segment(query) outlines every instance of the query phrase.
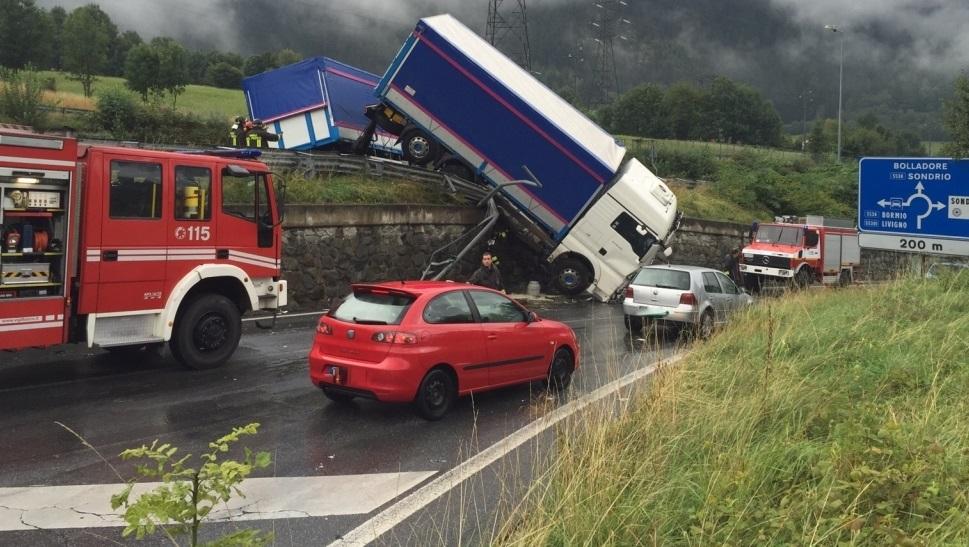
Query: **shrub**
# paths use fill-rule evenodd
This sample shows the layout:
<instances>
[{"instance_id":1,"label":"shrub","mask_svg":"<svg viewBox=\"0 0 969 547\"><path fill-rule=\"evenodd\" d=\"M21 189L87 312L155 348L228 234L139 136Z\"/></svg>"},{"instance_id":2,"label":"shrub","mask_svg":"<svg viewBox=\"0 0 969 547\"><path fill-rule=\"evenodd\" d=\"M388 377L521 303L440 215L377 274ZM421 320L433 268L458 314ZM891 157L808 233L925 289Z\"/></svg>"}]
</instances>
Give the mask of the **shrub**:
<instances>
[{"instance_id":1,"label":"shrub","mask_svg":"<svg viewBox=\"0 0 969 547\"><path fill-rule=\"evenodd\" d=\"M109 131L115 138L122 139L130 138L138 129L140 107L135 99L130 93L116 89L109 89L99 93L97 97L95 116L95 121L100 128Z\"/></svg>"},{"instance_id":2,"label":"shrub","mask_svg":"<svg viewBox=\"0 0 969 547\"><path fill-rule=\"evenodd\" d=\"M43 83L37 73L29 65L23 70L13 70L0 67L0 115L21 124L42 128L45 124L47 117L43 100Z\"/></svg>"},{"instance_id":3,"label":"shrub","mask_svg":"<svg viewBox=\"0 0 969 547\"><path fill-rule=\"evenodd\" d=\"M680 150L663 149L657 155L655 164L656 174L662 177L677 177L695 180L711 178L717 171L717 165L711 153L704 149ZM644 158L638 158L648 165Z\"/></svg>"}]
</instances>

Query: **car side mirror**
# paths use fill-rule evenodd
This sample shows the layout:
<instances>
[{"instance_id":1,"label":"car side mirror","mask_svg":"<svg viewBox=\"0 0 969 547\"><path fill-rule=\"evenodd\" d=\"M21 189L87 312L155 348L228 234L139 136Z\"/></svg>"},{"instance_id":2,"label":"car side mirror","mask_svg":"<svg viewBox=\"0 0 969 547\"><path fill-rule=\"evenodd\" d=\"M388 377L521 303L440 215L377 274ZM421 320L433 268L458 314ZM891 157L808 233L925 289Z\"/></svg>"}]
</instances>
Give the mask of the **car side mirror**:
<instances>
[{"instance_id":1,"label":"car side mirror","mask_svg":"<svg viewBox=\"0 0 969 547\"><path fill-rule=\"evenodd\" d=\"M526 317L526 322L531 323L540 321L540 318L536 312L532 311L528 311Z\"/></svg>"}]
</instances>

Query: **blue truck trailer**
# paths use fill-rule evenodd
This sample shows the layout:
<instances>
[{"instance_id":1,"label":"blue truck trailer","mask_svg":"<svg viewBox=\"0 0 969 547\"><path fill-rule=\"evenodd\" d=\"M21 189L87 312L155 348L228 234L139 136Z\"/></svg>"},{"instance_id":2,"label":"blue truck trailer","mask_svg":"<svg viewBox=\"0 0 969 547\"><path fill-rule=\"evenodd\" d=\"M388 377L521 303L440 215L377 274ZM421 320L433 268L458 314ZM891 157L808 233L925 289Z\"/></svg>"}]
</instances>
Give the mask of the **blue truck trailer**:
<instances>
[{"instance_id":1,"label":"blue truck trailer","mask_svg":"<svg viewBox=\"0 0 969 547\"><path fill-rule=\"evenodd\" d=\"M634 158L626 158L625 148L601 128L452 16L442 15L422 19L405 42L375 88L380 102L368 109L368 116L378 128L399 136L404 159L500 187L504 208L513 210L507 215L530 236L524 240L533 243L549 263L554 282L561 291L575 295L585 290L606 301L625 286L628 276L661 251L669 255L668 244L679 222L676 197L665 184ZM537 180L541 187L505 184L523 180Z\"/></svg>"},{"instance_id":2,"label":"blue truck trailer","mask_svg":"<svg viewBox=\"0 0 969 547\"><path fill-rule=\"evenodd\" d=\"M364 110L374 102L374 90L379 79L377 75L326 57L314 57L243 79L243 87L250 118L262 120L270 132L280 136L277 141L269 143L270 147L293 150L321 150L351 151L370 123ZM400 151L396 136L381 130L368 136L365 148L369 147L371 153L399 158Z\"/></svg>"}]
</instances>

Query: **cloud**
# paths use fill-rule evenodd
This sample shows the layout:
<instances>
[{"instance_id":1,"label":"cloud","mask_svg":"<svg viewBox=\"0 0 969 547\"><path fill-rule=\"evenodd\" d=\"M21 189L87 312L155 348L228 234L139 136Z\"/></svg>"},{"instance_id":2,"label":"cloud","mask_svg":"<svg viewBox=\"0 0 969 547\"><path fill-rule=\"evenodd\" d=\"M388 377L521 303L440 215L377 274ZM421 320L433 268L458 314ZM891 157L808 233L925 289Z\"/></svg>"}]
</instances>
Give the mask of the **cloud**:
<instances>
[{"instance_id":1,"label":"cloud","mask_svg":"<svg viewBox=\"0 0 969 547\"><path fill-rule=\"evenodd\" d=\"M964 32L969 25L969 4L963 0L855 0L848 2L841 0L772 0L778 5L788 9L805 25L805 35L813 26L821 34L824 25L834 25L844 32L846 54L874 61L885 61L908 64L912 67L940 72L954 72L969 66L969 33ZM903 70L910 66L887 66L887 70Z\"/></svg>"}]
</instances>

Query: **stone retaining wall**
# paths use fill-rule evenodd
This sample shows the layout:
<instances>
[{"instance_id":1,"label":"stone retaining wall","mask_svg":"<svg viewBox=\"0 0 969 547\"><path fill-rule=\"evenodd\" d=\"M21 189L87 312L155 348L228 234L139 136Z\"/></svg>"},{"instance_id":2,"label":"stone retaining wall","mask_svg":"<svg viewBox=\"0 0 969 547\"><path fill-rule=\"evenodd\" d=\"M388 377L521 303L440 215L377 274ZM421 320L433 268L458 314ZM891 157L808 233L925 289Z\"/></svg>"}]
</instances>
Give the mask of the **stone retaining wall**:
<instances>
[{"instance_id":1,"label":"stone retaining wall","mask_svg":"<svg viewBox=\"0 0 969 547\"><path fill-rule=\"evenodd\" d=\"M291 309L318 309L345 295L351 282L375 281L399 279L418 279L434 251L452 241L481 220L483 211L472 208L416 205L291 205L287 207L284 237L283 276L289 281ZM736 223L685 218L673 242L674 253L669 260L673 263L718 267L729 249L746 244L749 226ZM523 292L529 280L536 280L546 286L545 273L538 258L513 237L503 238L499 236L493 242L484 242L466 257L449 275L450 279L465 280L477 266L482 249L491 247L496 253L506 285L512 292ZM872 281L890 278L901 272L918 272L922 263L921 257L901 253L863 250L859 279Z\"/></svg>"}]
</instances>

